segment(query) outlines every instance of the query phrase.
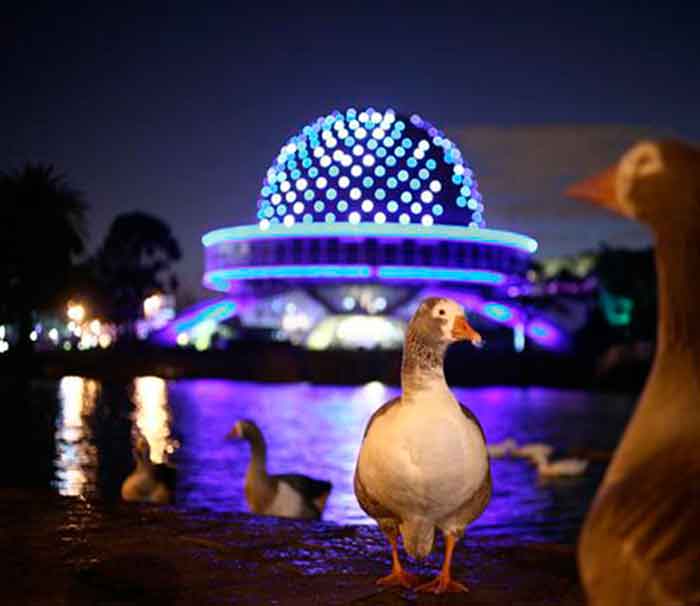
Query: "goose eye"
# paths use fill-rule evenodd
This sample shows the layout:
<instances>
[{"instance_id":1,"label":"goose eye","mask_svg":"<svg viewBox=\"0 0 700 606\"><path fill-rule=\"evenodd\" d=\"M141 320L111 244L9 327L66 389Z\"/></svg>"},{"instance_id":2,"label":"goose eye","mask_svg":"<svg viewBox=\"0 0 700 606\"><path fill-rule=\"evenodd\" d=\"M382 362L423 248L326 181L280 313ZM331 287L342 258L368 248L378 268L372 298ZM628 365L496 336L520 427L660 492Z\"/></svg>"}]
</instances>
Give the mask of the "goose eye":
<instances>
[{"instance_id":1,"label":"goose eye","mask_svg":"<svg viewBox=\"0 0 700 606\"><path fill-rule=\"evenodd\" d=\"M445 315L445 311L444 309L440 309L439 311L439 315L443 316Z\"/></svg>"}]
</instances>

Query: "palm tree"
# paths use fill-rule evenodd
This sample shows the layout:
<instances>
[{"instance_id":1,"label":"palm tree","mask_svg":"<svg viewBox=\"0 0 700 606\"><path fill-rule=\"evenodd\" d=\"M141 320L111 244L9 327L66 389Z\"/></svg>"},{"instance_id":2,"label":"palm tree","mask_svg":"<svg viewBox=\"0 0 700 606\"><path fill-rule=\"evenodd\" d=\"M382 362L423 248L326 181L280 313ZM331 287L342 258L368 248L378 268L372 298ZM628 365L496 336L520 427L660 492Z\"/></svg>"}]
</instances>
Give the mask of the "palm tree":
<instances>
[{"instance_id":1,"label":"palm tree","mask_svg":"<svg viewBox=\"0 0 700 606\"><path fill-rule=\"evenodd\" d=\"M0 174L0 307L0 311L6 318L19 324L20 348L27 352L32 350L30 335L33 328L33 313L56 304L56 295L72 268L75 257L84 252L86 238L85 217L87 207L82 193L68 184L64 175L56 172L52 165L28 164L18 171Z\"/></svg>"}]
</instances>

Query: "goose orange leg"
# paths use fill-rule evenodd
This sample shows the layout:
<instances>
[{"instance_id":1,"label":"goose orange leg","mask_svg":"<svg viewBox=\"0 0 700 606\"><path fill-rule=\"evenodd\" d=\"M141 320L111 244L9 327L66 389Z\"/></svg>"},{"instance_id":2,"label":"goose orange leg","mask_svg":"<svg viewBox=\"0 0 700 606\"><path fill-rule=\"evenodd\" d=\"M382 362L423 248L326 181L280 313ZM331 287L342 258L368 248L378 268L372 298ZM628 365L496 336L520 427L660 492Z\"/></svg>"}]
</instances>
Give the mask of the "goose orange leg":
<instances>
[{"instance_id":1,"label":"goose orange leg","mask_svg":"<svg viewBox=\"0 0 700 606\"><path fill-rule=\"evenodd\" d=\"M416 591L421 592L431 592L437 594L452 592L467 592L468 588L464 585L452 580L450 570L454 548L457 542L457 538L451 534L446 534L445 539L446 546L445 553L445 557L441 571L436 578L429 582L416 587Z\"/></svg>"},{"instance_id":2,"label":"goose orange leg","mask_svg":"<svg viewBox=\"0 0 700 606\"><path fill-rule=\"evenodd\" d=\"M395 535L388 535L389 540L392 548L392 573L386 576L379 578L376 582L377 585L388 587L391 586L401 586L406 588L410 588L414 587L418 584L420 579L415 575L404 570L400 562L398 552L397 539Z\"/></svg>"}]
</instances>

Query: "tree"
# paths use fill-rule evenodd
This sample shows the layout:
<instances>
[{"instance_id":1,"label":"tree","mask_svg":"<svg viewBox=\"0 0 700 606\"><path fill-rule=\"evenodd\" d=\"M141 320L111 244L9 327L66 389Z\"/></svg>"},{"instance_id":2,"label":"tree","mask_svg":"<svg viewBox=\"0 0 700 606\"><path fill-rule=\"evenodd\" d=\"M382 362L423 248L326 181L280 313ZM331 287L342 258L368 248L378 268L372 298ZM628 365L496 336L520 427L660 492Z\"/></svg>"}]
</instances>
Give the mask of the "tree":
<instances>
[{"instance_id":1,"label":"tree","mask_svg":"<svg viewBox=\"0 0 700 606\"><path fill-rule=\"evenodd\" d=\"M86 235L85 218L87 207L82 193L68 184L64 175L57 173L52 165L28 164L23 168L14 172L0 174L0 305L5 318L19 323L20 348L24 351L32 351L30 334L33 329L33 313L56 305L58 292L73 268L75 257L84 252Z\"/></svg>"},{"instance_id":2,"label":"tree","mask_svg":"<svg viewBox=\"0 0 700 606\"><path fill-rule=\"evenodd\" d=\"M132 212L120 215L114 220L103 244L97 254L96 260L99 273L110 294L111 302L111 319L116 322L125 326L131 331L134 321L138 319L144 299L155 292L174 293L178 286L177 278L170 266L181 258L181 249L169 226L158 218L142 212Z\"/></svg>"}]
</instances>

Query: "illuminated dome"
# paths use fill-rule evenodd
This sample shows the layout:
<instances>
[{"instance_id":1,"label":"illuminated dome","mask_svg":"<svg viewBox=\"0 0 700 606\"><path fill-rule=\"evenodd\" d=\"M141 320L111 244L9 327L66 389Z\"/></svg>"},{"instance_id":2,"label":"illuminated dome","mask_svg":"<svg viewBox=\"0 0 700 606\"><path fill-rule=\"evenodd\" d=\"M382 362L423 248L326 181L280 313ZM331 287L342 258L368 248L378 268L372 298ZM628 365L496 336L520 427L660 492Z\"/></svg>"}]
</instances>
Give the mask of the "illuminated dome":
<instances>
[{"instance_id":1,"label":"illuminated dome","mask_svg":"<svg viewBox=\"0 0 700 606\"><path fill-rule=\"evenodd\" d=\"M538 243L527 235L485 227L483 202L473 172L454 143L421 116L397 114L394 110L350 109L316 119L285 143L264 176L257 203L257 220L254 224L223 227L204 233L204 287L226 294L226 299L211 304L211 313L235 314L243 326L264 328L313 347L334 347L341 343L351 347L400 347L402 328L423 296L449 296L496 326L512 328L516 350L528 339L544 347L557 347L564 340L554 323L516 304L516 298L529 292L527 274ZM208 319L210 312L196 309L182 320L185 326Z\"/></svg>"},{"instance_id":2,"label":"illuminated dome","mask_svg":"<svg viewBox=\"0 0 700 606\"><path fill-rule=\"evenodd\" d=\"M483 204L473 173L455 144L434 126L417 115L406 117L387 108L383 113L371 108L361 111L351 108L343 112L336 111L309 124L283 146L274 162L267 171L260 193L257 216L260 228L266 231L272 225L281 223L289 227L298 223L390 223L431 225L436 224L484 227Z\"/></svg>"}]
</instances>

